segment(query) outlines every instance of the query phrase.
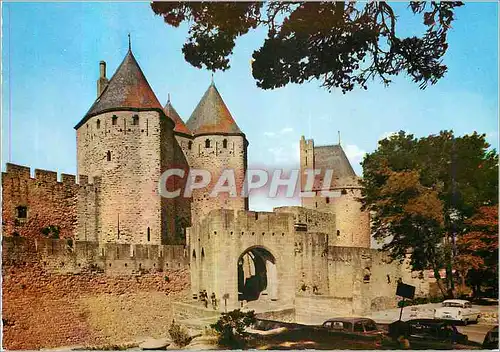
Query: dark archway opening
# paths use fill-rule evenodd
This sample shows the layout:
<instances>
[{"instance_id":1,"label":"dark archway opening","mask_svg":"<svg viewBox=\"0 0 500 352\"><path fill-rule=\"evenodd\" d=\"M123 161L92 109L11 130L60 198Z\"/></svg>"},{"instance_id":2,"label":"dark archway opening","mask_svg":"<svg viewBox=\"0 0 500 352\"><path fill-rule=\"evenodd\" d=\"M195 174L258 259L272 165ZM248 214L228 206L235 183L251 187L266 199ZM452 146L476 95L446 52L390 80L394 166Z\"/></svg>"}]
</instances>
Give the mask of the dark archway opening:
<instances>
[{"instance_id":1,"label":"dark archway opening","mask_svg":"<svg viewBox=\"0 0 500 352\"><path fill-rule=\"evenodd\" d=\"M261 247L254 247L247 250L241 254L238 260L238 301L254 301L266 297L272 300L277 300L277 281L276 262L274 256L267 250Z\"/></svg>"}]
</instances>

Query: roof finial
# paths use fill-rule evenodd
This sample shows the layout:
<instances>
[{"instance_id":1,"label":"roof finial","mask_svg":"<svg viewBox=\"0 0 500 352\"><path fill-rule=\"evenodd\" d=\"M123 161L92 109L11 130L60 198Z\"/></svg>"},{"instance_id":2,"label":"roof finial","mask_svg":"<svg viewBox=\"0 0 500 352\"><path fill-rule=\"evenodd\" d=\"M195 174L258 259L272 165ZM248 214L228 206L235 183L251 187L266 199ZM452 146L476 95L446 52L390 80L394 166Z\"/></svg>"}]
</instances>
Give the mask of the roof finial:
<instances>
[{"instance_id":1,"label":"roof finial","mask_svg":"<svg viewBox=\"0 0 500 352\"><path fill-rule=\"evenodd\" d=\"M170 93L168 93L168 96L167 103L170 103Z\"/></svg>"},{"instance_id":2,"label":"roof finial","mask_svg":"<svg viewBox=\"0 0 500 352\"><path fill-rule=\"evenodd\" d=\"M212 72L211 77L211 84L214 85L214 72Z\"/></svg>"},{"instance_id":3,"label":"roof finial","mask_svg":"<svg viewBox=\"0 0 500 352\"><path fill-rule=\"evenodd\" d=\"M128 34L128 43L129 51L131 51L131 37L129 32Z\"/></svg>"},{"instance_id":4,"label":"roof finial","mask_svg":"<svg viewBox=\"0 0 500 352\"><path fill-rule=\"evenodd\" d=\"M339 129L338 134L338 144L340 147L341 143L341 134Z\"/></svg>"}]
</instances>

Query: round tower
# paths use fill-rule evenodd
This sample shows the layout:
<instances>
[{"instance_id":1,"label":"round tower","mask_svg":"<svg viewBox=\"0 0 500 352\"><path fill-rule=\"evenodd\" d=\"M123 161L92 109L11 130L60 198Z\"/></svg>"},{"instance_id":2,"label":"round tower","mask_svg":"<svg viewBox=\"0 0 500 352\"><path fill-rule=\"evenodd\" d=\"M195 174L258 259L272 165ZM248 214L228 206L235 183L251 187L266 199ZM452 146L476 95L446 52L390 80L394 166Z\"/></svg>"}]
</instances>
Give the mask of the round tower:
<instances>
[{"instance_id":1,"label":"round tower","mask_svg":"<svg viewBox=\"0 0 500 352\"><path fill-rule=\"evenodd\" d=\"M192 220L201 219L214 209L225 209L248 210L248 198L240 196L247 167L247 151L248 143L244 134L237 125L216 87L212 82L195 109L186 124L187 128L193 133L193 139L191 149L191 168L206 170L210 172L211 178L210 184L205 188L193 191L192 198ZM215 197L211 196L211 191L225 170L233 170L237 194L232 196L226 192L219 194Z\"/></svg>"},{"instance_id":2,"label":"round tower","mask_svg":"<svg viewBox=\"0 0 500 352\"><path fill-rule=\"evenodd\" d=\"M100 178L99 192L90 199L78 199L84 203L80 209L87 209L78 214L78 221L85 224L94 224L99 242L166 244L173 232L173 207L169 206L170 200L158 196L157 185L162 171L173 163L174 123L168 118L146 79L130 48L124 59L109 82L105 78L105 65L100 64L101 76L98 81L98 97L83 119L75 126L77 138L77 164L79 175L87 175L91 181L95 176Z\"/></svg>"},{"instance_id":3,"label":"round tower","mask_svg":"<svg viewBox=\"0 0 500 352\"><path fill-rule=\"evenodd\" d=\"M302 197L302 206L324 212L334 213L336 226L329 241L331 245L340 246L369 248L371 244L371 238L369 212L361 210L361 204L360 200L362 187L360 183L360 179L355 173L340 144L327 146L315 146L313 139L305 140L302 136L300 147L301 187L304 192L307 178L306 170L311 168L322 171L316 178L312 187L313 197ZM330 183L325 182L326 170L332 170L332 177ZM331 196L322 195L322 190L330 191L335 194Z\"/></svg>"}]
</instances>

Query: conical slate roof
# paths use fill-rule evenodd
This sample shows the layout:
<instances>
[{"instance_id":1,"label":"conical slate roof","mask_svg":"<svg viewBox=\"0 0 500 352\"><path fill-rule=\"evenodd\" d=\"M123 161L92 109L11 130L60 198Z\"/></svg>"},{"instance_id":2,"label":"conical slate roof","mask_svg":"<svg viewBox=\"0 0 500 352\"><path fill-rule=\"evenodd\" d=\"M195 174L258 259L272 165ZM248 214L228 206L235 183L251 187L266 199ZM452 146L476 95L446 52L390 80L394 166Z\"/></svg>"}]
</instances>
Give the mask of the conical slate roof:
<instances>
[{"instance_id":1,"label":"conical slate roof","mask_svg":"<svg viewBox=\"0 0 500 352\"><path fill-rule=\"evenodd\" d=\"M192 134L183 121L175 109L172 105L170 101L170 99L169 98L164 108L164 111L167 117L168 117L175 123L174 132L190 135Z\"/></svg>"},{"instance_id":2,"label":"conical slate roof","mask_svg":"<svg viewBox=\"0 0 500 352\"><path fill-rule=\"evenodd\" d=\"M121 109L162 110L162 106L155 95L130 49L127 54L104 90L94 103L86 114L84 118L75 128L77 128L82 124L90 117L109 111Z\"/></svg>"},{"instance_id":3,"label":"conical slate roof","mask_svg":"<svg viewBox=\"0 0 500 352\"><path fill-rule=\"evenodd\" d=\"M321 190L324 186L323 176L326 174L326 170L332 170L332 179L330 185L333 189L346 187L350 188L353 187L357 188L360 187L359 180L346 155L343 149L340 145L331 145L327 146L314 146L314 168L322 170L322 175L315 181L314 188L316 190Z\"/></svg>"},{"instance_id":4,"label":"conical slate roof","mask_svg":"<svg viewBox=\"0 0 500 352\"><path fill-rule=\"evenodd\" d=\"M191 130L194 135L215 133L232 134L243 134L237 125L213 82L212 82L195 109L186 124L187 128Z\"/></svg>"},{"instance_id":5,"label":"conical slate roof","mask_svg":"<svg viewBox=\"0 0 500 352\"><path fill-rule=\"evenodd\" d=\"M314 146L314 162L315 168L333 169L333 178L357 177L355 172L350 163L343 149L340 145L332 145L328 146Z\"/></svg>"}]
</instances>

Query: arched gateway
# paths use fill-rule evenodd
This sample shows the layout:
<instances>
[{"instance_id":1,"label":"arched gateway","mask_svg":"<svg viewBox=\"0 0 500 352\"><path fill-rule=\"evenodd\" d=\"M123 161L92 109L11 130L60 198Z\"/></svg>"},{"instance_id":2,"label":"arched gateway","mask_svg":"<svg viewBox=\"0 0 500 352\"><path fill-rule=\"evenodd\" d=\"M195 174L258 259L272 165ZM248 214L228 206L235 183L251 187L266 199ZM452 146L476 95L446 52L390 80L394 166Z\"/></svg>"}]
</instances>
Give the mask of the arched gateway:
<instances>
[{"instance_id":1,"label":"arched gateway","mask_svg":"<svg viewBox=\"0 0 500 352\"><path fill-rule=\"evenodd\" d=\"M238 287L238 301L254 301L259 299L268 300L277 300L278 288L278 279L276 267L276 260L270 251L260 246L253 246L244 251L239 257L237 263Z\"/></svg>"}]
</instances>

